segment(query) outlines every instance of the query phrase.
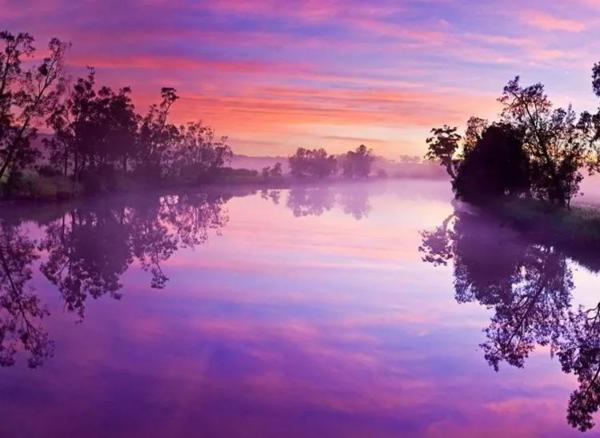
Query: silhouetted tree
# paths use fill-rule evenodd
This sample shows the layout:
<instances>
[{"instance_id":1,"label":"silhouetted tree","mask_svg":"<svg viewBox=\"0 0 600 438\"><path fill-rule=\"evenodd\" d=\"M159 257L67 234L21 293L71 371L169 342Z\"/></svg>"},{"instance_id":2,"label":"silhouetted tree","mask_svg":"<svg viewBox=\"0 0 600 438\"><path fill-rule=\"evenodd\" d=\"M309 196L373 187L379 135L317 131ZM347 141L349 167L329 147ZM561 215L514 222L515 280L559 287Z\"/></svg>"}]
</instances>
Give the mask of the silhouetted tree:
<instances>
[{"instance_id":1,"label":"silhouetted tree","mask_svg":"<svg viewBox=\"0 0 600 438\"><path fill-rule=\"evenodd\" d=\"M278 161L273 167L267 166L262 169L261 174L264 180L265 179L279 179L281 178L283 173L282 168L282 164Z\"/></svg>"},{"instance_id":2,"label":"silhouetted tree","mask_svg":"<svg viewBox=\"0 0 600 438\"><path fill-rule=\"evenodd\" d=\"M109 86L95 90L95 72L91 68L87 77L78 79L67 98L49 120L56 134L47 143L51 150L51 161L59 164L65 177L71 171L74 178L79 180L82 175L93 181L87 181L98 186L111 183L105 179L109 179L117 168L127 173L129 162L137 157L137 132L138 118L130 96L131 91L127 86L115 92Z\"/></svg>"},{"instance_id":3,"label":"silhouetted tree","mask_svg":"<svg viewBox=\"0 0 600 438\"><path fill-rule=\"evenodd\" d=\"M179 99L174 88L162 88L161 93L162 100L160 104L152 106L147 114L142 120L139 135L139 148L137 173L154 180L163 180L186 184L207 181L215 178L227 163L231 160L232 152L226 137L216 138L213 130L199 122L191 123L178 127L168 122L168 115L173 104Z\"/></svg>"},{"instance_id":4,"label":"silhouetted tree","mask_svg":"<svg viewBox=\"0 0 600 438\"><path fill-rule=\"evenodd\" d=\"M54 131L52 138L45 141L51 152L51 162L55 166L61 168L63 174L67 177L70 169L73 177L78 178L82 167L85 167L85 157L89 143L93 145L95 140L93 131L89 126L93 111L93 102L96 96L94 88L95 82L95 74L93 69L89 69L88 77L77 80L66 100L49 119L50 125Z\"/></svg>"},{"instance_id":5,"label":"silhouetted tree","mask_svg":"<svg viewBox=\"0 0 600 438\"><path fill-rule=\"evenodd\" d=\"M122 172L127 172L129 162L137 158L137 131L138 117L131 99L131 90L128 86L115 91L108 87L102 87L98 93L96 115L99 119L97 122L100 127L100 141L98 150L94 153L96 165L114 168L121 168Z\"/></svg>"},{"instance_id":6,"label":"silhouetted tree","mask_svg":"<svg viewBox=\"0 0 600 438\"><path fill-rule=\"evenodd\" d=\"M442 165L453 180L456 178L457 171L457 167L460 161L457 157L460 147L461 136L457 133L458 128L445 125L440 128L433 128L431 131L432 136L426 139L428 146L428 151L425 156L427 160L437 161Z\"/></svg>"},{"instance_id":7,"label":"silhouetted tree","mask_svg":"<svg viewBox=\"0 0 600 438\"><path fill-rule=\"evenodd\" d=\"M524 148L527 152L531 164L533 192L536 196L561 206L568 206L573 196L578 193L580 181L584 178L580 171L586 165L595 170L598 166L596 139L597 123L587 112L578 117L571 107L552 110L552 105L544 91L543 85L539 83L526 87L520 85L519 76L505 86L500 101L503 105L502 120L523 131Z\"/></svg>"},{"instance_id":8,"label":"silhouetted tree","mask_svg":"<svg viewBox=\"0 0 600 438\"><path fill-rule=\"evenodd\" d=\"M232 153L224 137L217 139L212 129L199 123L191 123L178 127L168 122L170 107L179 98L173 88L162 88L162 102L152 106L144 118L137 115L130 96L131 90L127 87L115 91L108 87L102 87L96 91L94 70L90 69L87 77L78 79L65 102L49 120L56 134L47 142L52 152L52 162L59 163L64 175L68 175L70 169L75 180L82 179L86 188L92 191L105 191L117 185L116 179L119 173L124 175L129 172L153 184L158 184L162 181L175 182L179 184L197 183L215 178L226 163L231 159Z\"/></svg>"},{"instance_id":9,"label":"silhouetted tree","mask_svg":"<svg viewBox=\"0 0 600 438\"><path fill-rule=\"evenodd\" d=\"M337 159L332 155L328 155L324 149L312 149L298 148L295 154L289 157L289 163L291 175L298 178L315 178L322 179L334 175L337 168Z\"/></svg>"},{"instance_id":10,"label":"silhouetted tree","mask_svg":"<svg viewBox=\"0 0 600 438\"><path fill-rule=\"evenodd\" d=\"M152 105L144 118L136 113L129 86L114 90L109 87L97 87L94 68L90 68L87 76L78 79L69 89L65 100L61 97L67 88L63 72L63 63L67 45L56 39L50 40L49 55L36 65L28 69L34 55L33 38L27 33L14 34L0 31L0 183L15 196L43 196L47 192L42 184L53 186L48 192L54 197L67 196L83 188L89 191L110 191L137 185L141 182L152 185L169 184L190 184L210 181L223 176L225 165L231 160L232 152L226 137L217 138L212 129L198 122L177 126L168 120L171 107L179 98L174 88L162 87L160 104ZM40 149L32 146L38 128L45 124L55 132L44 141L50 154L42 154ZM320 165L310 167L320 177L329 172ZM29 166L38 171L38 175L22 172ZM272 170L272 177L278 177L282 166L276 167ZM68 177L73 181L73 190L68 189Z\"/></svg>"},{"instance_id":11,"label":"silhouetted tree","mask_svg":"<svg viewBox=\"0 0 600 438\"><path fill-rule=\"evenodd\" d=\"M570 207L571 200L579 191L579 185L583 178L582 170L587 168L590 173L600 170L600 158L598 141L600 137L600 112L594 116L586 112L578 116L570 107L553 109L541 83L525 87L520 85L519 76L505 86L499 100L503 106L500 123L489 125L485 119L470 118L464 138L457 133L457 128L446 126L432 130L432 136L427 139L428 149L426 158L437 161L444 166L451 177L457 197L475 202L516 194L529 195L562 207ZM600 63L594 67L593 78L594 91L600 95Z\"/></svg>"},{"instance_id":12,"label":"silhouetted tree","mask_svg":"<svg viewBox=\"0 0 600 438\"><path fill-rule=\"evenodd\" d=\"M231 149L227 144L227 137L215 138L214 130L197 122L180 127L176 140L170 143L171 147L164 152L169 158L162 158L167 178L182 183L193 183L212 180L226 164L231 161L232 153Z\"/></svg>"},{"instance_id":13,"label":"silhouetted tree","mask_svg":"<svg viewBox=\"0 0 600 438\"><path fill-rule=\"evenodd\" d=\"M600 97L600 62L596 62L598 63L595 63L592 69L592 85L594 93L597 97Z\"/></svg>"},{"instance_id":14,"label":"silhouetted tree","mask_svg":"<svg viewBox=\"0 0 600 438\"><path fill-rule=\"evenodd\" d=\"M487 120L477 117L471 117L467 122L467 126L464 137L463 157L467 156L477 145L481 140L484 134L489 127L489 123Z\"/></svg>"},{"instance_id":15,"label":"silhouetted tree","mask_svg":"<svg viewBox=\"0 0 600 438\"><path fill-rule=\"evenodd\" d=\"M530 166L528 157L523 148L522 132L507 124L498 124L487 127L483 127L481 132L475 133L467 131L465 142L464 155L457 168L456 176L453 182L453 187L457 198L476 203L483 203L495 200L505 196L516 196L529 193L530 187Z\"/></svg>"},{"instance_id":16,"label":"silhouetted tree","mask_svg":"<svg viewBox=\"0 0 600 438\"><path fill-rule=\"evenodd\" d=\"M37 65L24 71L23 63L34 55L33 37L26 33L12 34L4 30L0 35L0 107L0 181L8 175L10 183L17 178L20 171L35 161L37 153L30 143L37 133L37 123L51 116L64 89L63 60L68 45L55 38L50 41L48 46L49 54Z\"/></svg>"},{"instance_id":17,"label":"silhouetted tree","mask_svg":"<svg viewBox=\"0 0 600 438\"><path fill-rule=\"evenodd\" d=\"M142 121L139 134L140 153L138 166L136 170L149 180L154 181L163 179L166 172L167 164L171 159L170 152L179 140L180 133L176 126L168 122L168 117L171 107L179 98L174 88L165 87L161 89L161 102L157 105L155 104L151 106L147 114Z\"/></svg>"},{"instance_id":18,"label":"silhouetted tree","mask_svg":"<svg viewBox=\"0 0 600 438\"><path fill-rule=\"evenodd\" d=\"M343 175L348 178L365 178L369 176L371 169L371 165L374 160L371 150L364 145L360 145L356 150L347 152L343 158Z\"/></svg>"}]
</instances>

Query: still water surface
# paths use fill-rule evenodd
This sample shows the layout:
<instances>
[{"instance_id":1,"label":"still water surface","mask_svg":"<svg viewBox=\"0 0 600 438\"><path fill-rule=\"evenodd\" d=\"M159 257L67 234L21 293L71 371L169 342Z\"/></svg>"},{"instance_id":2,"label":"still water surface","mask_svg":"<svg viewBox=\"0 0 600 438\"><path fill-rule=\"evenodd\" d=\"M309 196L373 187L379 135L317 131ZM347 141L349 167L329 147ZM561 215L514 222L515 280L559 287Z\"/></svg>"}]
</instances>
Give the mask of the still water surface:
<instances>
[{"instance_id":1,"label":"still water surface","mask_svg":"<svg viewBox=\"0 0 600 438\"><path fill-rule=\"evenodd\" d=\"M496 224L453 206L446 182L403 181L259 192L195 192L174 196L106 199L78 205L5 209L0 218L0 406L0 436L367 436L582 436L575 427L588 428L600 401L600 325L598 314L598 258L530 241L503 224Z\"/></svg>"}]
</instances>

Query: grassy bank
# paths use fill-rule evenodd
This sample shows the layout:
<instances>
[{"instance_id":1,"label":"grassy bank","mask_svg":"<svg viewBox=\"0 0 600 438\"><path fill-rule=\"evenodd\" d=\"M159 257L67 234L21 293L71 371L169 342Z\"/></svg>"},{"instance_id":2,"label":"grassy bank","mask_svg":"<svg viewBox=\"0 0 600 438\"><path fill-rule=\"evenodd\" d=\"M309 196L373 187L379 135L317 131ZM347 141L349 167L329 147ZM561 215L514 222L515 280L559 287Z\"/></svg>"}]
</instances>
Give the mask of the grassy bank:
<instances>
[{"instance_id":1,"label":"grassy bank","mask_svg":"<svg viewBox=\"0 0 600 438\"><path fill-rule=\"evenodd\" d=\"M595 271L600 270L600 208L577 206L570 209L557 208L542 202L530 200L511 200L481 210L485 214L501 220L522 233L525 238L532 242L556 247L581 265Z\"/></svg>"},{"instance_id":2,"label":"grassy bank","mask_svg":"<svg viewBox=\"0 0 600 438\"><path fill-rule=\"evenodd\" d=\"M217 174L210 178L201 178L174 180L162 180L143 178L138 178L134 175L121 172L114 172L102 175L85 175L78 181L63 175L46 175L31 171L21 175L9 185L5 182L0 184L1 194L5 200L42 201L47 202L71 200L110 194L121 194L153 191L176 190L190 188L206 187L217 184L226 185L279 186L287 183L285 178L269 179L265 178L257 172L244 169L223 169Z\"/></svg>"},{"instance_id":3,"label":"grassy bank","mask_svg":"<svg viewBox=\"0 0 600 438\"><path fill-rule=\"evenodd\" d=\"M29 173L19 177L18 181L12 183L9 188L7 184L0 185L2 196L9 199L20 199L36 201L61 201L80 197L83 193L83 187L81 183L76 182L69 178L59 175L46 176L35 173Z\"/></svg>"},{"instance_id":4,"label":"grassy bank","mask_svg":"<svg viewBox=\"0 0 600 438\"><path fill-rule=\"evenodd\" d=\"M512 221L514 226L529 233L551 236L557 241L571 242L580 239L583 243L600 242L600 208L578 206L568 209L552 207L545 203L527 200L512 200L493 208L502 217Z\"/></svg>"},{"instance_id":5,"label":"grassy bank","mask_svg":"<svg viewBox=\"0 0 600 438\"><path fill-rule=\"evenodd\" d=\"M135 193L151 191L158 192L229 186L255 189L284 189L299 185L332 184L343 182L360 182L385 179L381 177L371 177L367 179L349 179L341 177L331 177L323 179L307 178L294 178L288 175L273 177L265 177L256 170L224 168L215 175L209 178L198 178L183 180L164 180L160 181L137 178L133 175L116 172L102 176L84 177L79 182L62 175L42 175L36 172L31 172L20 176L17 182L12 184L9 190L6 184L0 184L1 192L5 200L18 200L52 202L79 199L101 195Z\"/></svg>"}]
</instances>

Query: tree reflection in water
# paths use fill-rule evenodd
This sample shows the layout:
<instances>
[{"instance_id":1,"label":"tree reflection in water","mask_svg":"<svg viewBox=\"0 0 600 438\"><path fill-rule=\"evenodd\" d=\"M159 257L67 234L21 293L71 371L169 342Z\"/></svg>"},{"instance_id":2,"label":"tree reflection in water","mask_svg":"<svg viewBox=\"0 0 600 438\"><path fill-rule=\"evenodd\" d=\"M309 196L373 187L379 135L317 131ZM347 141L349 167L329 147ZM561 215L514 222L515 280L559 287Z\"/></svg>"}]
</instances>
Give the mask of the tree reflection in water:
<instances>
[{"instance_id":1,"label":"tree reflection in water","mask_svg":"<svg viewBox=\"0 0 600 438\"><path fill-rule=\"evenodd\" d=\"M302 185L290 188L288 196L286 206L292 211L295 217L314 216L320 216L326 212L331 211L334 207L339 206L345 214L350 215L357 220L366 218L371 208L369 202L369 187L365 185L354 184L349 186L322 185L316 186ZM275 196L271 195L270 197L275 203L279 203L279 195Z\"/></svg>"},{"instance_id":2,"label":"tree reflection in water","mask_svg":"<svg viewBox=\"0 0 600 438\"><path fill-rule=\"evenodd\" d=\"M292 188L289 192L286 206L293 212L295 217L312 216L319 216L333 208L335 204L335 193L329 185L321 185L319 186L301 186Z\"/></svg>"},{"instance_id":3,"label":"tree reflection in water","mask_svg":"<svg viewBox=\"0 0 600 438\"><path fill-rule=\"evenodd\" d=\"M567 419L571 425L585 431L593 427L592 416L600 406L600 304L593 309L575 308L571 302L574 286L570 264L572 260L589 268L594 265L592 253L587 260L586 252L580 249L575 253L559 245L529 239L506 226L465 212L458 212L449 217L436 230L422 231L422 242L419 248L424 261L436 265L445 265L453 261L455 297L459 303L478 302L494 311L489 326L484 329L486 341L481 345L486 361L497 370L502 361L517 367L523 367L528 356L537 345L549 346L552 354L557 356L564 372L576 374L580 387L572 393L569 401Z\"/></svg>"},{"instance_id":4,"label":"tree reflection in water","mask_svg":"<svg viewBox=\"0 0 600 438\"><path fill-rule=\"evenodd\" d=\"M48 311L38 298L28 286L33 274L32 264L37 258L35 242L27 237L21 226L10 225L6 221L0 220L0 366L10 366L14 364L17 351L23 349L29 353L28 362L29 366L34 368L42 364L45 359L53 354L53 345L40 320L48 315Z\"/></svg>"},{"instance_id":5,"label":"tree reflection in water","mask_svg":"<svg viewBox=\"0 0 600 438\"><path fill-rule=\"evenodd\" d=\"M210 229L218 230L226 224L228 218L222 207L228 198L203 194L188 195L169 196L125 204L115 207L115 203L87 205L75 208L42 227L43 236L39 241L29 238L22 225L13 225L6 220L0 220L0 366L13 366L18 351L23 350L29 353L28 363L32 367L39 366L53 353L53 345L39 320L50 314L29 283L33 275L33 266L41 251L47 254L39 269L47 279L56 286L65 304L65 308L83 318L87 297L98 298L107 294L116 299L120 298L122 286L121 277L136 260L143 269L151 274L151 288L163 288L169 279L160 266L179 248L199 246L207 241Z\"/></svg>"},{"instance_id":6,"label":"tree reflection in water","mask_svg":"<svg viewBox=\"0 0 600 438\"><path fill-rule=\"evenodd\" d=\"M39 270L58 290L66 310L84 319L86 302L90 297L96 299L106 295L119 300L123 286L120 279L134 262L150 275L150 286L157 289L164 288L169 278L160 266L180 248L193 248L206 243L211 229L218 234L230 219L223 208L232 195L212 195L200 192L158 197L148 196L119 202L114 199L84 204L44 220L40 227L43 236L37 240L29 237L23 224L29 217L18 215L0 219L0 366L14 365L18 350L27 352L29 365L36 368L54 352L53 344L41 321L49 312L29 283L33 276L35 263L43 255ZM358 187L349 192L329 186L308 187L304 186L290 189L286 204L296 216L320 215L337 205L345 212L358 220L366 216L370 208L367 191ZM260 196L276 204L280 202L281 192L277 190L262 190ZM245 191L240 196L256 193Z\"/></svg>"}]
</instances>

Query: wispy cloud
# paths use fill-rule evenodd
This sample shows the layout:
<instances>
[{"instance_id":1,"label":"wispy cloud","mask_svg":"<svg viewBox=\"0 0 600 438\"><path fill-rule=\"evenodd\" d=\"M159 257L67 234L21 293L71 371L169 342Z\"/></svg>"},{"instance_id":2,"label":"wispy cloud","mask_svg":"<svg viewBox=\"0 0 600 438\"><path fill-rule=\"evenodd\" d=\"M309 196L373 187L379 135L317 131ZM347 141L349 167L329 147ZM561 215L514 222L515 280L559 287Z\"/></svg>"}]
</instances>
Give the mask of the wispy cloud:
<instances>
[{"instance_id":1,"label":"wispy cloud","mask_svg":"<svg viewBox=\"0 0 600 438\"><path fill-rule=\"evenodd\" d=\"M575 20L558 17L539 11L525 11L521 18L524 23L543 30L552 31L581 32L586 29L585 23Z\"/></svg>"},{"instance_id":2,"label":"wispy cloud","mask_svg":"<svg viewBox=\"0 0 600 438\"><path fill-rule=\"evenodd\" d=\"M215 125L220 133L235 138L240 152L252 155L260 144L260 153L287 154L294 146L315 144L343 148L344 137L371 137L363 132L377 132L383 154L422 153L424 140L430 127L443 122L459 124L471 114L493 116L496 106L495 97L506 81L518 73L529 80L553 84L550 93L586 102L590 84L575 84L579 94L572 95L573 77L586 81L598 51L591 34L596 20L593 0L581 0L567 6L533 0L525 7L516 0L492 0L485 5L444 0L403 1L389 0L295 0L284 3L278 0L171 0L106 0L102 2L70 2L66 0L0 0L0 26L13 31L29 31L36 36L39 48L53 35L74 43L68 59L74 75L81 73L86 64L98 67L98 82L116 86L132 85L139 110L156 100L160 86L175 86L183 97L173 111L174 120L180 122L198 118Z\"/></svg>"}]
</instances>

